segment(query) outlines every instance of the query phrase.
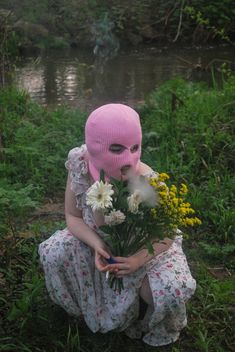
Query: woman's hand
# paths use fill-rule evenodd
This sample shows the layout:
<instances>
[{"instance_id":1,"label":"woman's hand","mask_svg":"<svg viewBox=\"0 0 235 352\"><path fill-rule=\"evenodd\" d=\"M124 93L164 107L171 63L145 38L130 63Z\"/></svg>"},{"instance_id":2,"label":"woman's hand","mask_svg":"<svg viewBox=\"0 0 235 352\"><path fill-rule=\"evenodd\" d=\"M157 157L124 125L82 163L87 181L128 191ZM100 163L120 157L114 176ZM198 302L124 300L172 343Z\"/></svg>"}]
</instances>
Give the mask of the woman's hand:
<instances>
[{"instance_id":1,"label":"woman's hand","mask_svg":"<svg viewBox=\"0 0 235 352\"><path fill-rule=\"evenodd\" d=\"M139 251L133 255L128 257L113 257L113 258L117 263L106 266L105 270L108 271L115 273L116 278L117 277L122 277L129 274L133 273L146 263L151 259L168 250L171 246L173 242L174 241L168 238L165 238L165 239L159 242L153 243L154 250L154 254L152 256L148 253L147 249L143 249Z\"/></svg>"},{"instance_id":2,"label":"woman's hand","mask_svg":"<svg viewBox=\"0 0 235 352\"><path fill-rule=\"evenodd\" d=\"M94 249L95 251L95 264L97 269L102 272L110 271L111 272L115 272L115 268L114 267L110 268L110 266L107 261L111 256L111 253L109 249L105 243L101 241L96 245Z\"/></svg>"},{"instance_id":3,"label":"woman's hand","mask_svg":"<svg viewBox=\"0 0 235 352\"><path fill-rule=\"evenodd\" d=\"M106 267L107 267L108 264L106 260L107 259L111 256L110 255L105 247L106 246L102 246L98 247L98 245L95 249L95 264L97 269L102 272L107 271Z\"/></svg>"},{"instance_id":4,"label":"woman's hand","mask_svg":"<svg viewBox=\"0 0 235 352\"><path fill-rule=\"evenodd\" d=\"M134 256L124 257L113 257L113 259L118 263L112 264L111 263L108 267L108 269L110 272L114 272L116 277L122 277L129 274L133 273L139 269L141 265L141 263L138 257L139 256L132 255Z\"/></svg>"}]
</instances>

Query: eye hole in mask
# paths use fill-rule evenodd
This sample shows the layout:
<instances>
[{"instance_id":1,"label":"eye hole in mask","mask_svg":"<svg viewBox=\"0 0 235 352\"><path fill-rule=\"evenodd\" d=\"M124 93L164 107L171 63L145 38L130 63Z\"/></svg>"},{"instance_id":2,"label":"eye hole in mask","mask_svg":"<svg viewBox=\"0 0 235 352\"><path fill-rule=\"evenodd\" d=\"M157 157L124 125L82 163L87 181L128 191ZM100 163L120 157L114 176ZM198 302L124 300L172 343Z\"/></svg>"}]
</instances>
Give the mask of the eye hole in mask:
<instances>
[{"instance_id":1,"label":"eye hole in mask","mask_svg":"<svg viewBox=\"0 0 235 352\"><path fill-rule=\"evenodd\" d=\"M139 147L139 146L140 145L137 144L133 145L130 149L131 153L134 153L138 151Z\"/></svg>"},{"instance_id":2,"label":"eye hole in mask","mask_svg":"<svg viewBox=\"0 0 235 352\"><path fill-rule=\"evenodd\" d=\"M123 146L124 145L116 144L111 144L109 147L109 151L115 154L120 154L127 148Z\"/></svg>"},{"instance_id":3,"label":"eye hole in mask","mask_svg":"<svg viewBox=\"0 0 235 352\"><path fill-rule=\"evenodd\" d=\"M109 151L115 154L121 154L126 148L125 146L118 144L113 144L109 146ZM139 148L139 146L140 145L137 144L133 145L130 149L131 153L135 153Z\"/></svg>"}]
</instances>

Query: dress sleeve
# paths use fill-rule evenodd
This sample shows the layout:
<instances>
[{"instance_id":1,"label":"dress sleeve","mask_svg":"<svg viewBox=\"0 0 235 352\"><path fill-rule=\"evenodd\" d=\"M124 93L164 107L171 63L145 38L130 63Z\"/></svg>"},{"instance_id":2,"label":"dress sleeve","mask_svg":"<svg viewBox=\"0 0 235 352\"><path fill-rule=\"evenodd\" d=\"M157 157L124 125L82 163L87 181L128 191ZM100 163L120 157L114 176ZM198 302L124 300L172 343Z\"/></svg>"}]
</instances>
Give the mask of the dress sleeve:
<instances>
[{"instance_id":1,"label":"dress sleeve","mask_svg":"<svg viewBox=\"0 0 235 352\"><path fill-rule=\"evenodd\" d=\"M87 151L86 146L87 145L81 145L83 146L74 148L69 152L67 161L65 162L65 166L69 173L69 174L71 181L71 190L75 193L75 197L76 196L80 195L86 191L89 186L88 175L88 166L86 161L85 160L85 155Z\"/></svg>"}]
</instances>

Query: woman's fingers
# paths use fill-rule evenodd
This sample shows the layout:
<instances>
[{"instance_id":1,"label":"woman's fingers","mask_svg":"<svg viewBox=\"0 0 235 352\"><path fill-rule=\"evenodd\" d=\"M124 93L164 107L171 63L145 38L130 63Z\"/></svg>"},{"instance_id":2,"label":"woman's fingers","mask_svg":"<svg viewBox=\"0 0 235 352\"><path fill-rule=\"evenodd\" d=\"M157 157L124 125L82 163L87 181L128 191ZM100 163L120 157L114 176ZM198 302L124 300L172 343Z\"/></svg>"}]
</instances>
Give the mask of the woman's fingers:
<instances>
[{"instance_id":1,"label":"woman's fingers","mask_svg":"<svg viewBox=\"0 0 235 352\"><path fill-rule=\"evenodd\" d=\"M104 269L106 268L104 267L98 262L96 262L96 268L100 271L102 272L107 270Z\"/></svg>"},{"instance_id":2,"label":"woman's fingers","mask_svg":"<svg viewBox=\"0 0 235 352\"><path fill-rule=\"evenodd\" d=\"M99 249L99 254L103 256L104 258L109 259L110 258L110 254L106 253L108 252L103 249Z\"/></svg>"},{"instance_id":3,"label":"woman's fingers","mask_svg":"<svg viewBox=\"0 0 235 352\"><path fill-rule=\"evenodd\" d=\"M107 267L107 269L111 271L111 270L115 271L116 270L128 270L130 269L130 265L126 263L117 263L113 264L109 264Z\"/></svg>"},{"instance_id":4,"label":"woman's fingers","mask_svg":"<svg viewBox=\"0 0 235 352\"><path fill-rule=\"evenodd\" d=\"M118 263L120 264L116 264L116 268L120 270L129 270L130 269L130 265L126 263Z\"/></svg>"},{"instance_id":5,"label":"woman's fingers","mask_svg":"<svg viewBox=\"0 0 235 352\"><path fill-rule=\"evenodd\" d=\"M97 269L102 272L107 271L107 267L108 267L107 263L105 259L101 254L96 252L95 259L95 264Z\"/></svg>"},{"instance_id":6,"label":"woman's fingers","mask_svg":"<svg viewBox=\"0 0 235 352\"><path fill-rule=\"evenodd\" d=\"M97 261L96 259L96 263L95 263L98 270L102 272L107 270L106 267L107 269L107 265L106 265L98 259Z\"/></svg>"},{"instance_id":7,"label":"woman's fingers","mask_svg":"<svg viewBox=\"0 0 235 352\"><path fill-rule=\"evenodd\" d=\"M116 256L118 257L113 257L113 258L115 261L120 263L125 262L128 260L126 259L128 258L124 257Z\"/></svg>"}]
</instances>

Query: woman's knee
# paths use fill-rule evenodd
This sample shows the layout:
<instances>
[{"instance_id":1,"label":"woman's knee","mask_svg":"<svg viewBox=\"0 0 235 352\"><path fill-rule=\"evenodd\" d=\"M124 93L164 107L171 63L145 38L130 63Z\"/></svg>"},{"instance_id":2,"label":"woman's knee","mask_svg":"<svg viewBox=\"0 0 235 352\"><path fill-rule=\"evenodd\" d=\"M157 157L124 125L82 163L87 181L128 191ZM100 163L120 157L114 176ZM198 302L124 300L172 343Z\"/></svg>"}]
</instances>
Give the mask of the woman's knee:
<instances>
[{"instance_id":1,"label":"woman's knee","mask_svg":"<svg viewBox=\"0 0 235 352\"><path fill-rule=\"evenodd\" d=\"M164 301L167 305L167 302L172 302L174 301L179 303L185 302L194 294L196 287L196 282L191 275L183 276L185 275L179 275L172 272L167 272L165 271L161 273L158 272L158 276L153 278L152 275L150 279L151 283L153 296L153 300L155 300L163 302Z\"/></svg>"},{"instance_id":2,"label":"woman's knee","mask_svg":"<svg viewBox=\"0 0 235 352\"><path fill-rule=\"evenodd\" d=\"M63 266L67 259L71 256L75 249L78 245L77 241L80 241L72 235L67 232L63 231L57 231L54 235L42 243L41 243L39 247L39 251L40 259L43 265L43 266L58 267Z\"/></svg>"},{"instance_id":3,"label":"woman's knee","mask_svg":"<svg viewBox=\"0 0 235 352\"><path fill-rule=\"evenodd\" d=\"M171 295L180 302L185 302L194 294L196 287L196 281L192 278L191 274L190 276L187 276L187 278L181 278L176 276L175 279L172 284L170 291Z\"/></svg>"}]
</instances>

